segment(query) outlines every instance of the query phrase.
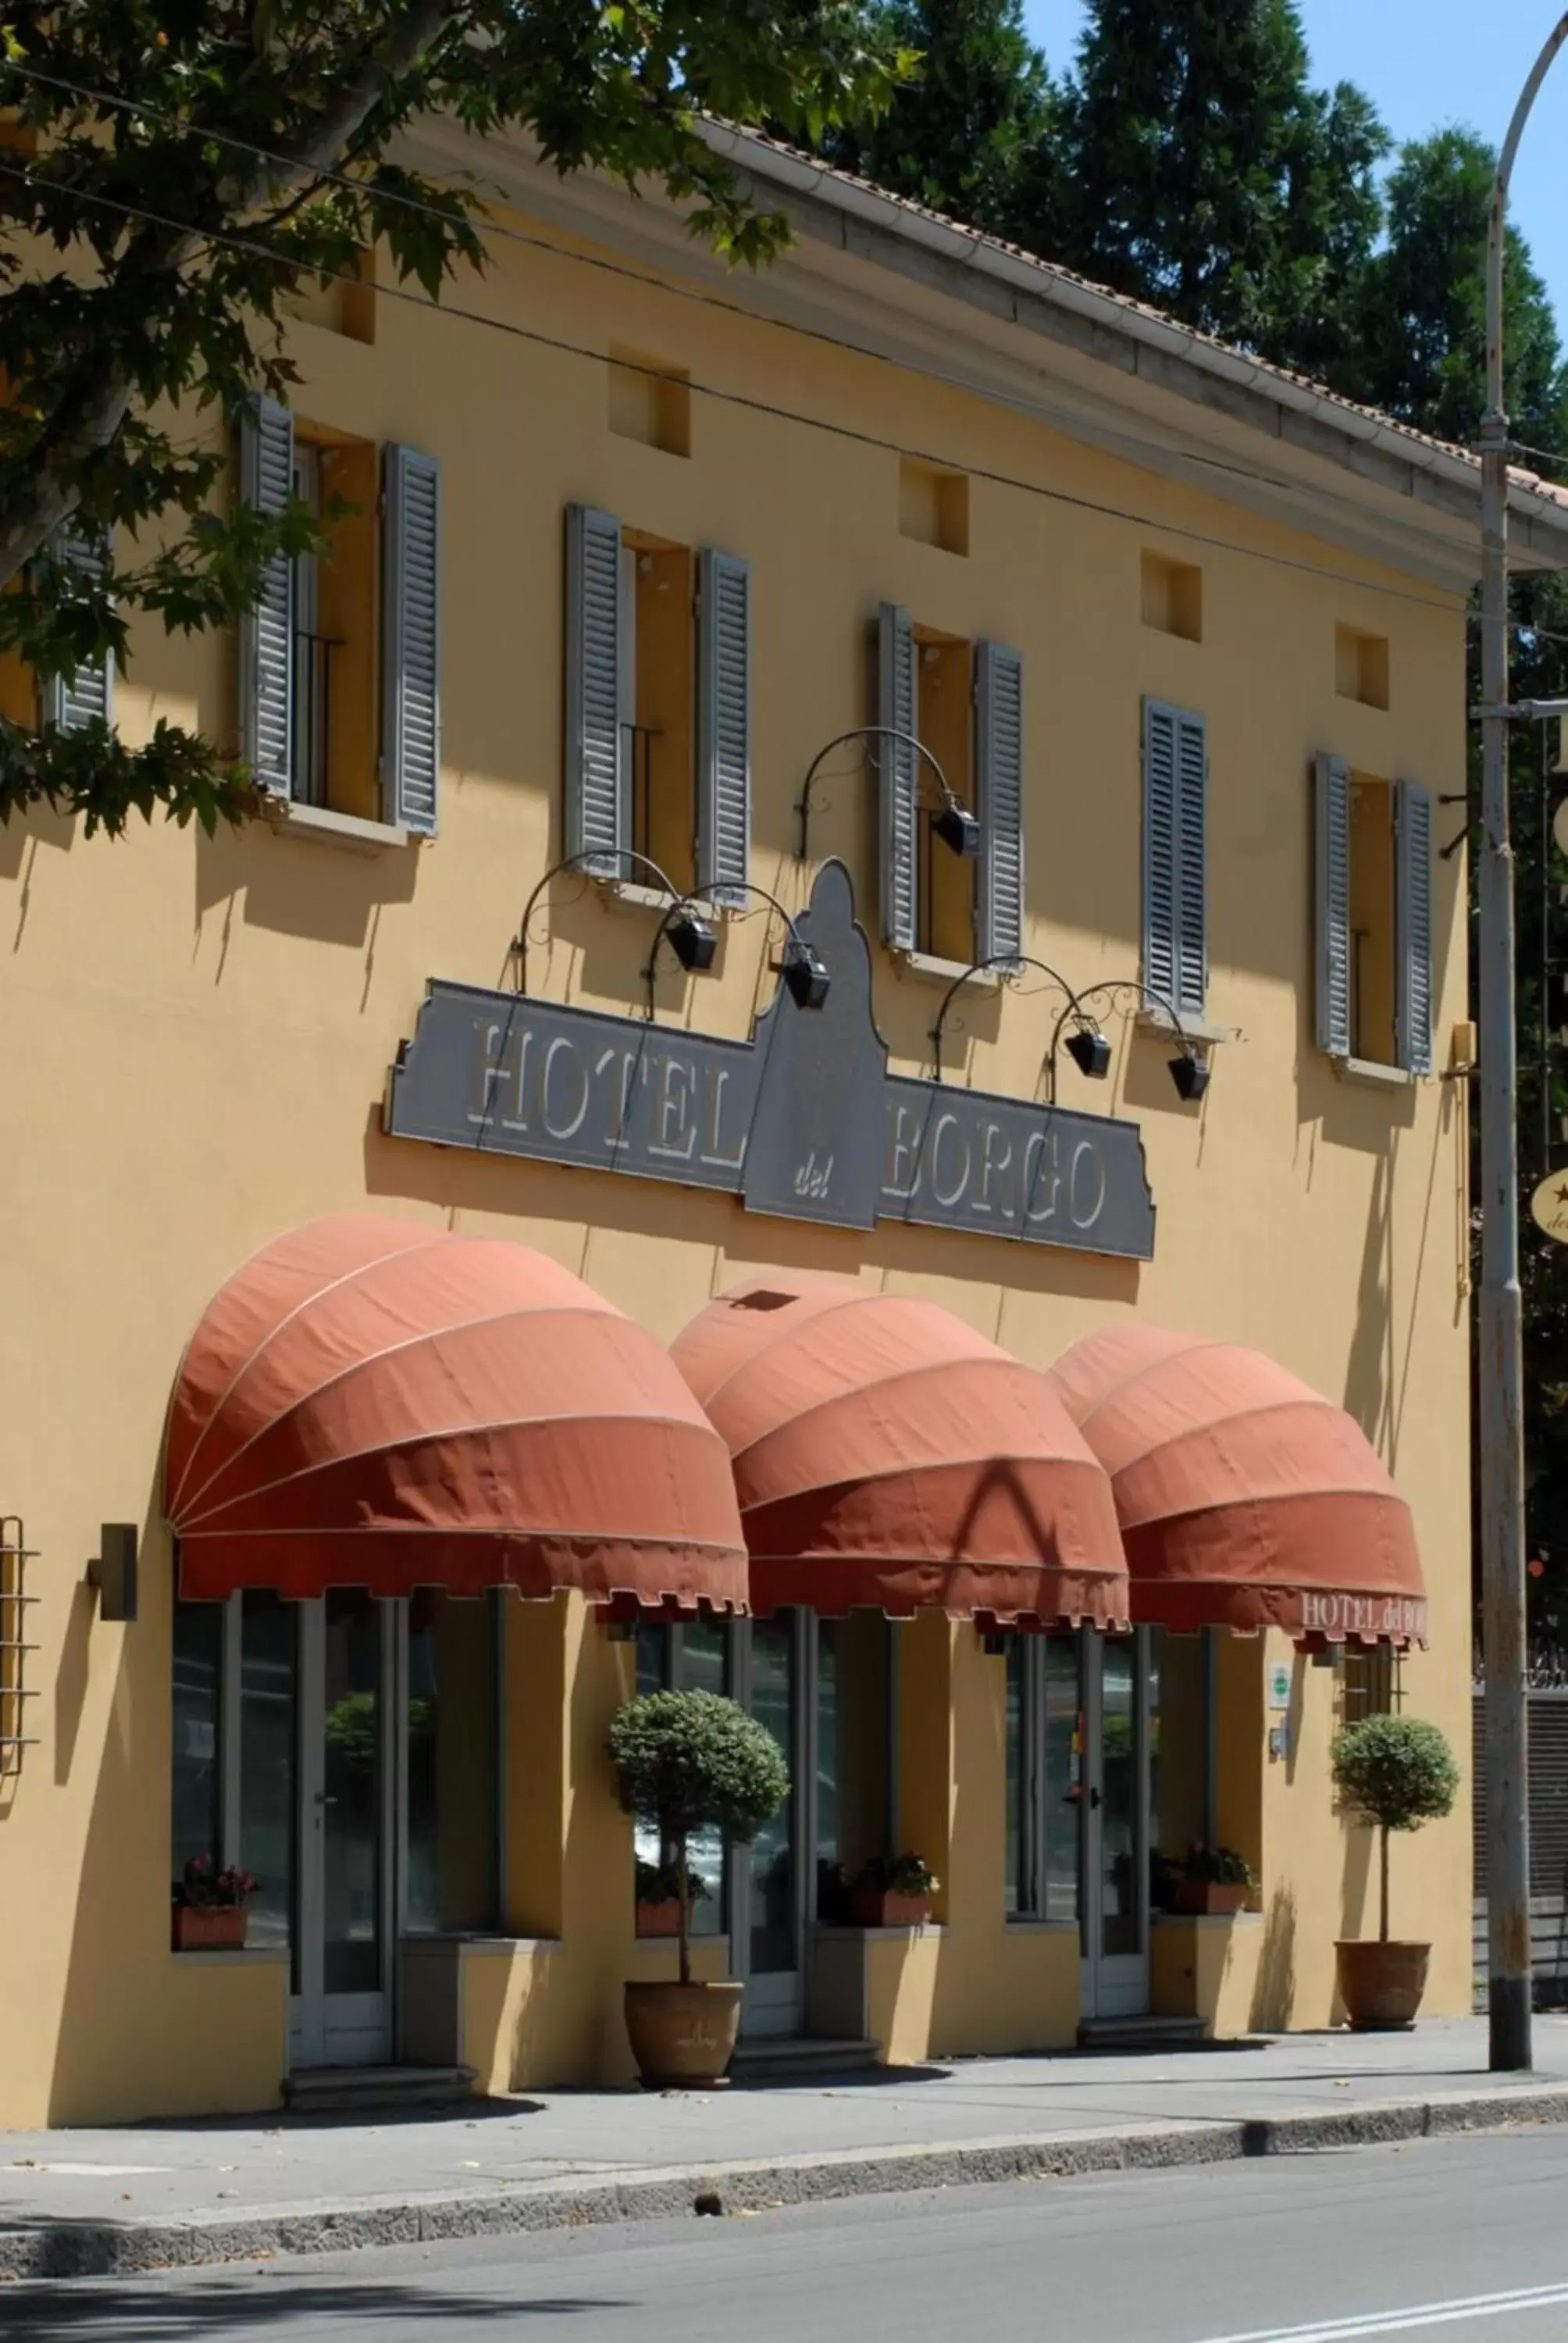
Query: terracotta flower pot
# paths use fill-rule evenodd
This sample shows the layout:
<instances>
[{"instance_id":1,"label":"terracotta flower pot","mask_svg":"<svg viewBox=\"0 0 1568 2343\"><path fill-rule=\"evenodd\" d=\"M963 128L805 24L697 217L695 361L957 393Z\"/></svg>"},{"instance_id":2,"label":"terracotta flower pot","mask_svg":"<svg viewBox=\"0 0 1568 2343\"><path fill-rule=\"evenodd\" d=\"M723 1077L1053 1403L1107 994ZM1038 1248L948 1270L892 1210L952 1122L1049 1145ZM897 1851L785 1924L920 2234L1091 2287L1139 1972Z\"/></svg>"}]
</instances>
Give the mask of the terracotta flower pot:
<instances>
[{"instance_id":1,"label":"terracotta flower pot","mask_svg":"<svg viewBox=\"0 0 1568 2343\"><path fill-rule=\"evenodd\" d=\"M1338 1989L1352 2030L1406 2030L1413 2025L1425 1988L1431 1947L1425 1944L1395 1941L1339 1940L1335 1946Z\"/></svg>"},{"instance_id":2,"label":"terracotta flower pot","mask_svg":"<svg viewBox=\"0 0 1568 2343\"><path fill-rule=\"evenodd\" d=\"M1250 1890L1245 1883L1208 1881L1182 1878L1176 1883L1175 1910L1181 1915L1208 1916L1236 1914L1244 1908Z\"/></svg>"},{"instance_id":3,"label":"terracotta flower pot","mask_svg":"<svg viewBox=\"0 0 1568 2343\"><path fill-rule=\"evenodd\" d=\"M678 1898L667 1898L655 1901L638 1900L636 1906L636 1933L640 1937L665 1937L678 1936L679 1925L679 1906Z\"/></svg>"},{"instance_id":4,"label":"terracotta flower pot","mask_svg":"<svg viewBox=\"0 0 1568 2343\"><path fill-rule=\"evenodd\" d=\"M172 1947L176 1951L243 1949L246 1940L247 1911L244 1906L172 1906Z\"/></svg>"},{"instance_id":5,"label":"terracotta flower pot","mask_svg":"<svg viewBox=\"0 0 1568 2343\"><path fill-rule=\"evenodd\" d=\"M716 2084L725 2076L734 2050L744 1988L740 1983L627 1982L624 1989L626 2023L633 2054L644 2084L649 2087L694 2087Z\"/></svg>"},{"instance_id":6,"label":"terracotta flower pot","mask_svg":"<svg viewBox=\"0 0 1568 2343\"><path fill-rule=\"evenodd\" d=\"M849 1902L853 1925L868 1928L924 1926L931 1917L932 1900L930 1895L918 1896L875 1888L855 1887Z\"/></svg>"}]
</instances>

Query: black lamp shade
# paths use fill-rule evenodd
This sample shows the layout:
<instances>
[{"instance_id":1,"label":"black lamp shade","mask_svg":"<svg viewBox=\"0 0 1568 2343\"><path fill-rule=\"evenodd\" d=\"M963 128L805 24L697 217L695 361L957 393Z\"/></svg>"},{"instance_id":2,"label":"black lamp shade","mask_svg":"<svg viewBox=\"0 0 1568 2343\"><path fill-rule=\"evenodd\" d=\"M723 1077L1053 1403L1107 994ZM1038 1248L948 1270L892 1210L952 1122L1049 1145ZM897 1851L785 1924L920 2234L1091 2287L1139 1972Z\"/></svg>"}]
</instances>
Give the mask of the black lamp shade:
<instances>
[{"instance_id":1,"label":"black lamp shade","mask_svg":"<svg viewBox=\"0 0 1568 2343\"><path fill-rule=\"evenodd\" d=\"M1205 1061L1194 1055L1183 1053L1169 1061L1171 1073L1179 1096L1184 1102L1195 1102L1201 1100L1210 1085L1211 1069Z\"/></svg>"},{"instance_id":2,"label":"black lamp shade","mask_svg":"<svg viewBox=\"0 0 1568 2343\"><path fill-rule=\"evenodd\" d=\"M819 1011L825 1003L830 988L830 980L827 968L808 944L797 938L792 938L786 945L782 966L784 980L796 1004L803 1010Z\"/></svg>"},{"instance_id":3,"label":"black lamp shade","mask_svg":"<svg viewBox=\"0 0 1568 2343\"><path fill-rule=\"evenodd\" d=\"M1093 1080L1104 1080L1109 1073L1111 1054L1110 1042L1103 1033L1092 1028L1081 1028L1068 1035L1065 1047L1083 1075Z\"/></svg>"},{"instance_id":4,"label":"black lamp shade","mask_svg":"<svg viewBox=\"0 0 1568 2343\"><path fill-rule=\"evenodd\" d=\"M714 927L691 911L684 911L671 921L668 930L670 943L683 969L689 972L702 973L711 970L717 954L718 938Z\"/></svg>"},{"instance_id":5,"label":"black lamp shade","mask_svg":"<svg viewBox=\"0 0 1568 2343\"><path fill-rule=\"evenodd\" d=\"M948 803L934 819L932 826L936 835L954 854L965 859L974 859L980 854L982 841L981 825L979 819L956 803Z\"/></svg>"}]
</instances>

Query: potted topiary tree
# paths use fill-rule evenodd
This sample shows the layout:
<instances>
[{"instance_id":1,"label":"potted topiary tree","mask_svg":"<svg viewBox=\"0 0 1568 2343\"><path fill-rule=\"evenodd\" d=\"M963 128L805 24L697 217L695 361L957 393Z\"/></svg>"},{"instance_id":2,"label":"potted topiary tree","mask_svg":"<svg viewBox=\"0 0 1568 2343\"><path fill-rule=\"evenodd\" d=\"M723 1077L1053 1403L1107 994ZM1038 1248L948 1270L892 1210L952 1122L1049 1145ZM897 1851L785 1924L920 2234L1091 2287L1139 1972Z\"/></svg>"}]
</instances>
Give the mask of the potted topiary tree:
<instances>
[{"instance_id":1,"label":"potted topiary tree","mask_svg":"<svg viewBox=\"0 0 1568 2343\"><path fill-rule=\"evenodd\" d=\"M638 1820L658 1832L674 1871L678 1907L678 1981L626 1983L627 2029L641 2077L651 2087L714 2083L724 2075L733 2052L743 1986L734 1982L694 1983L690 1965L691 1882L688 1857L688 1840L697 1831L719 1830L732 1842L746 1843L774 1815L789 1792L789 1772L774 1737L732 1700L704 1692L657 1692L632 1700L613 1719L608 1747L624 1807Z\"/></svg>"},{"instance_id":2,"label":"potted topiary tree","mask_svg":"<svg viewBox=\"0 0 1568 2343\"><path fill-rule=\"evenodd\" d=\"M1425 1986L1431 1946L1389 1937L1390 1833L1412 1830L1452 1811L1460 1785L1459 1767L1442 1731L1429 1722L1404 1715L1378 1714L1340 1731L1331 1748L1334 1783L1346 1804L1380 1832L1380 1930L1377 1941L1342 1940L1336 1942L1337 1985L1352 2027L1357 2030L1404 2029L1413 2024Z\"/></svg>"}]
</instances>

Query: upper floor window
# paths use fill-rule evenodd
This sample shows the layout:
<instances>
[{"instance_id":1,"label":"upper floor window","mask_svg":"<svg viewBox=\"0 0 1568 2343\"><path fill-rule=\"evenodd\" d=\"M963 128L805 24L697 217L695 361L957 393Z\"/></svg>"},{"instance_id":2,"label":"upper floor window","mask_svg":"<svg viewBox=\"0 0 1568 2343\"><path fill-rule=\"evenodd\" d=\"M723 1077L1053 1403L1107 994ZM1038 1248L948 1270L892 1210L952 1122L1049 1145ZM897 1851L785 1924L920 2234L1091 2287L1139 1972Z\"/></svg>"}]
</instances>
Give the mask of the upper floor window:
<instances>
[{"instance_id":1,"label":"upper floor window","mask_svg":"<svg viewBox=\"0 0 1568 2343\"><path fill-rule=\"evenodd\" d=\"M647 857L680 890L699 887L722 903L727 887L740 892L749 875L750 818L750 573L745 561L711 548L691 549L631 528L597 508L573 505L568 510L566 852L621 880L648 881Z\"/></svg>"},{"instance_id":2,"label":"upper floor window","mask_svg":"<svg viewBox=\"0 0 1568 2343\"><path fill-rule=\"evenodd\" d=\"M1432 972L1431 792L1412 782L1390 783L1352 770L1341 757L1318 758L1315 779L1316 950L1317 1032L1320 1047L1334 1057L1427 1075L1432 1070Z\"/></svg>"},{"instance_id":3,"label":"upper floor window","mask_svg":"<svg viewBox=\"0 0 1568 2343\"><path fill-rule=\"evenodd\" d=\"M440 743L440 475L436 459L408 447L374 445L299 422L276 402L261 399L241 424L242 492L261 512L277 513L296 496L325 522L327 550L269 562L256 606L240 629L240 717L244 752L260 786L276 797L430 835L437 829Z\"/></svg>"},{"instance_id":4,"label":"upper floor window","mask_svg":"<svg viewBox=\"0 0 1568 2343\"><path fill-rule=\"evenodd\" d=\"M0 661L0 715L22 729L51 729L67 732L81 731L95 721L113 725L116 663L111 650L62 676L42 680L18 653L7 653ZM85 585L98 581L112 565L112 552L107 534L84 526L78 518L67 521L53 539L52 557L68 573L79 574Z\"/></svg>"},{"instance_id":5,"label":"upper floor window","mask_svg":"<svg viewBox=\"0 0 1568 2343\"><path fill-rule=\"evenodd\" d=\"M996 642L972 642L917 625L906 608L887 603L879 617L877 725L889 736L879 739L882 925L885 940L895 950L962 966L1019 955L1023 950L1023 797L1022 665L1020 654ZM918 740L931 753L959 803L980 823L980 852L975 860L949 851L940 836L944 800L933 770L910 742Z\"/></svg>"},{"instance_id":6,"label":"upper floor window","mask_svg":"<svg viewBox=\"0 0 1568 2343\"><path fill-rule=\"evenodd\" d=\"M1207 983L1207 793L1209 759L1206 719L1200 714L1146 698L1142 712L1143 836L1144 840L1143 980L1157 1001L1183 1016L1204 1017Z\"/></svg>"}]
</instances>

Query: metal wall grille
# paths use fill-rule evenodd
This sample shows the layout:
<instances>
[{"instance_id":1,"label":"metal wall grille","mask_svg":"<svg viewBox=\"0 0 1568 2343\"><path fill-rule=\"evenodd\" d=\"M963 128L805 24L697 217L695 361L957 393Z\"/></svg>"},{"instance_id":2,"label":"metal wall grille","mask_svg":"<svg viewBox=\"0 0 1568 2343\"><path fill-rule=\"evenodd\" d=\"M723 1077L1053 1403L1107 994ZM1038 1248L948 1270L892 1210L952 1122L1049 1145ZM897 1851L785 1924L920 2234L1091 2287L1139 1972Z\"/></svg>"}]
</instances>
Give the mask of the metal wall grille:
<instances>
[{"instance_id":1,"label":"metal wall grille","mask_svg":"<svg viewBox=\"0 0 1568 2343\"><path fill-rule=\"evenodd\" d=\"M26 1639L27 1613L37 1599L25 1591L25 1564L36 1556L27 1548L23 1523L18 1516L0 1516L0 1780L20 1774L25 1750L35 1741L25 1730L26 1703L36 1692L25 1683L25 1662L36 1646Z\"/></svg>"}]
</instances>

